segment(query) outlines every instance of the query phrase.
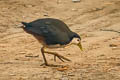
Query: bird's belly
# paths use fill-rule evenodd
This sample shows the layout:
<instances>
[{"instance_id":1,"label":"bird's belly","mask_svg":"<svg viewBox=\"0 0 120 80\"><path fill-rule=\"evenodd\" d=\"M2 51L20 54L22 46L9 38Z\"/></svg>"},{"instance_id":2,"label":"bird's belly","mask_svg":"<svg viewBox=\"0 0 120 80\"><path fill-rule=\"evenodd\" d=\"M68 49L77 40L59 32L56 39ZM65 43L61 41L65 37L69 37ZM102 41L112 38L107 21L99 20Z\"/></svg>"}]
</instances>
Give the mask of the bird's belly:
<instances>
[{"instance_id":1,"label":"bird's belly","mask_svg":"<svg viewBox=\"0 0 120 80\"><path fill-rule=\"evenodd\" d=\"M67 46L68 45L63 45L57 44L55 45L46 45L47 48L63 48Z\"/></svg>"}]
</instances>

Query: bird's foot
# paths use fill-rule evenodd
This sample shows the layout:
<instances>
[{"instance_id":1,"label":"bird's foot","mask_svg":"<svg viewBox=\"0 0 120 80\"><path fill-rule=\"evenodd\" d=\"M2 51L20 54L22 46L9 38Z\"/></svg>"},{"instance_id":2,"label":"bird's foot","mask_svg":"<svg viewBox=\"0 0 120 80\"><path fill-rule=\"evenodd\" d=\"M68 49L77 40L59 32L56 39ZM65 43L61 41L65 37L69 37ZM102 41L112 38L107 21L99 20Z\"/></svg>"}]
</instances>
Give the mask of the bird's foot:
<instances>
[{"instance_id":1,"label":"bird's foot","mask_svg":"<svg viewBox=\"0 0 120 80\"><path fill-rule=\"evenodd\" d=\"M49 66L49 64L48 63L44 63L39 66Z\"/></svg>"},{"instance_id":2,"label":"bird's foot","mask_svg":"<svg viewBox=\"0 0 120 80\"><path fill-rule=\"evenodd\" d=\"M63 63L65 59L67 61L71 61L71 60L63 56L56 53L54 55L54 61L56 61L56 57L58 57Z\"/></svg>"},{"instance_id":3,"label":"bird's foot","mask_svg":"<svg viewBox=\"0 0 120 80\"><path fill-rule=\"evenodd\" d=\"M54 61L56 61L56 57L58 57L63 63L65 59L67 61L71 61L71 60L63 56L58 54L59 53L54 52L50 52L46 51L44 52L50 54L54 55Z\"/></svg>"},{"instance_id":4,"label":"bird's foot","mask_svg":"<svg viewBox=\"0 0 120 80\"><path fill-rule=\"evenodd\" d=\"M54 60L56 63L56 57L57 57L63 62L65 61L60 57L55 55L54 56Z\"/></svg>"},{"instance_id":5,"label":"bird's foot","mask_svg":"<svg viewBox=\"0 0 120 80\"><path fill-rule=\"evenodd\" d=\"M55 67L62 67L62 65L59 65L49 64L44 63L39 66L44 66Z\"/></svg>"},{"instance_id":6,"label":"bird's foot","mask_svg":"<svg viewBox=\"0 0 120 80\"><path fill-rule=\"evenodd\" d=\"M62 61L62 62L66 62L64 60L68 61L72 61L71 60L63 56L59 55L54 55L54 61L56 61L56 57Z\"/></svg>"}]
</instances>

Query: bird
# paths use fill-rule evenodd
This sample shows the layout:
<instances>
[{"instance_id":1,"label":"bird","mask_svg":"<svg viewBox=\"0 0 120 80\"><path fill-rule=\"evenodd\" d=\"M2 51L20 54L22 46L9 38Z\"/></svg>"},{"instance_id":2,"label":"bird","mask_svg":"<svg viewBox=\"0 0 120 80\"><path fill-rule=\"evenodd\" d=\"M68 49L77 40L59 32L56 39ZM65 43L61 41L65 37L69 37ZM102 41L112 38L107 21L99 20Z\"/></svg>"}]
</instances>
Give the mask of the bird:
<instances>
[{"instance_id":1,"label":"bird","mask_svg":"<svg viewBox=\"0 0 120 80\"><path fill-rule=\"evenodd\" d=\"M42 19L38 19L31 22L21 22L23 30L29 34L33 35L43 46L42 45L41 52L44 60L44 64L47 66L51 65L50 64L49 65L45 56L45 53L54 55L54 61L56 61L56 57L62 61L64 62L64 60L68 61L72 61L71 60L55 52L46 51L45 49L48 48L61 48L61 47L63 48L67 46L68 45L77 45L82 51L83 49L81 43L81 37L76 33L71 30L70 29L62 20L53 18L40 18Z\"/></svg>"}]
</instances>

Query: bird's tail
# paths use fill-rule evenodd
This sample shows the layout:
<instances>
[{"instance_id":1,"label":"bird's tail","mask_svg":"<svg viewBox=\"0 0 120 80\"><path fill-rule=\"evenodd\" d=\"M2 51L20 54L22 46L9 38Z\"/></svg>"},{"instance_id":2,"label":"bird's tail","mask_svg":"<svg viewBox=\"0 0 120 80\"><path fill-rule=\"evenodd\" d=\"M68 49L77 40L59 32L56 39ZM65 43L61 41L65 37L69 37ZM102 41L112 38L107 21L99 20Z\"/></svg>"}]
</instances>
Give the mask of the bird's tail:
<instances>
[{"instance_id":1,"label":"bird's tail","mask_svg":"<svg viewBox=\"0 0 120 80\"><path fill-rule=\"evenodd\" d=\"M24 29L28 26L28 23L24 22L20 22L24 25L22 26L20 27Z\"/></svg>"},{"instance_id":2,"label":"bird's tail","mask_svg":"<svg viewBox=\"0 0 120 80\"><path fill-rule=\"evenodd\" d=\"M25 26L28 26L28 23L24 22L20 22Z\"/></svg>"}]
</instances>

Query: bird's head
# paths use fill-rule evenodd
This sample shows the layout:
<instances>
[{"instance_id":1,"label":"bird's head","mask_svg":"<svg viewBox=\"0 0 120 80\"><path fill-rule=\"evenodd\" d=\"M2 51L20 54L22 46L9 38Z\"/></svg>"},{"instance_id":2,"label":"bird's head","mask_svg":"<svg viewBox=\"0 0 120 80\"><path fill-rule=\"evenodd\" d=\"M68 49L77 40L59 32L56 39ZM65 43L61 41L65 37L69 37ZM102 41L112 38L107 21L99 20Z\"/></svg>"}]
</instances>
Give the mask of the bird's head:
<instances>
[{"instance_id":1,"label":"bird's head","mask_svg":"<svg viewBox=\"0 0 120 80\"><path fill-rule=\"evenodd\" d=\"M73 38L71 42L71 44L76 45L83 51L83 49L81 43L81 39L79 38Z\"/></svg>"},{"instance_id":2,"label":"bird's head","mask_svg":"<svg viewBox=\"0 0 120 80\"><path fill-rule=\"evenodd\" d=\"M73 34L70 44L73 45L77 45L83 52L83 49L81 43L81 38L78 34L73 32Z\"/></svg>"}]
</instances>

